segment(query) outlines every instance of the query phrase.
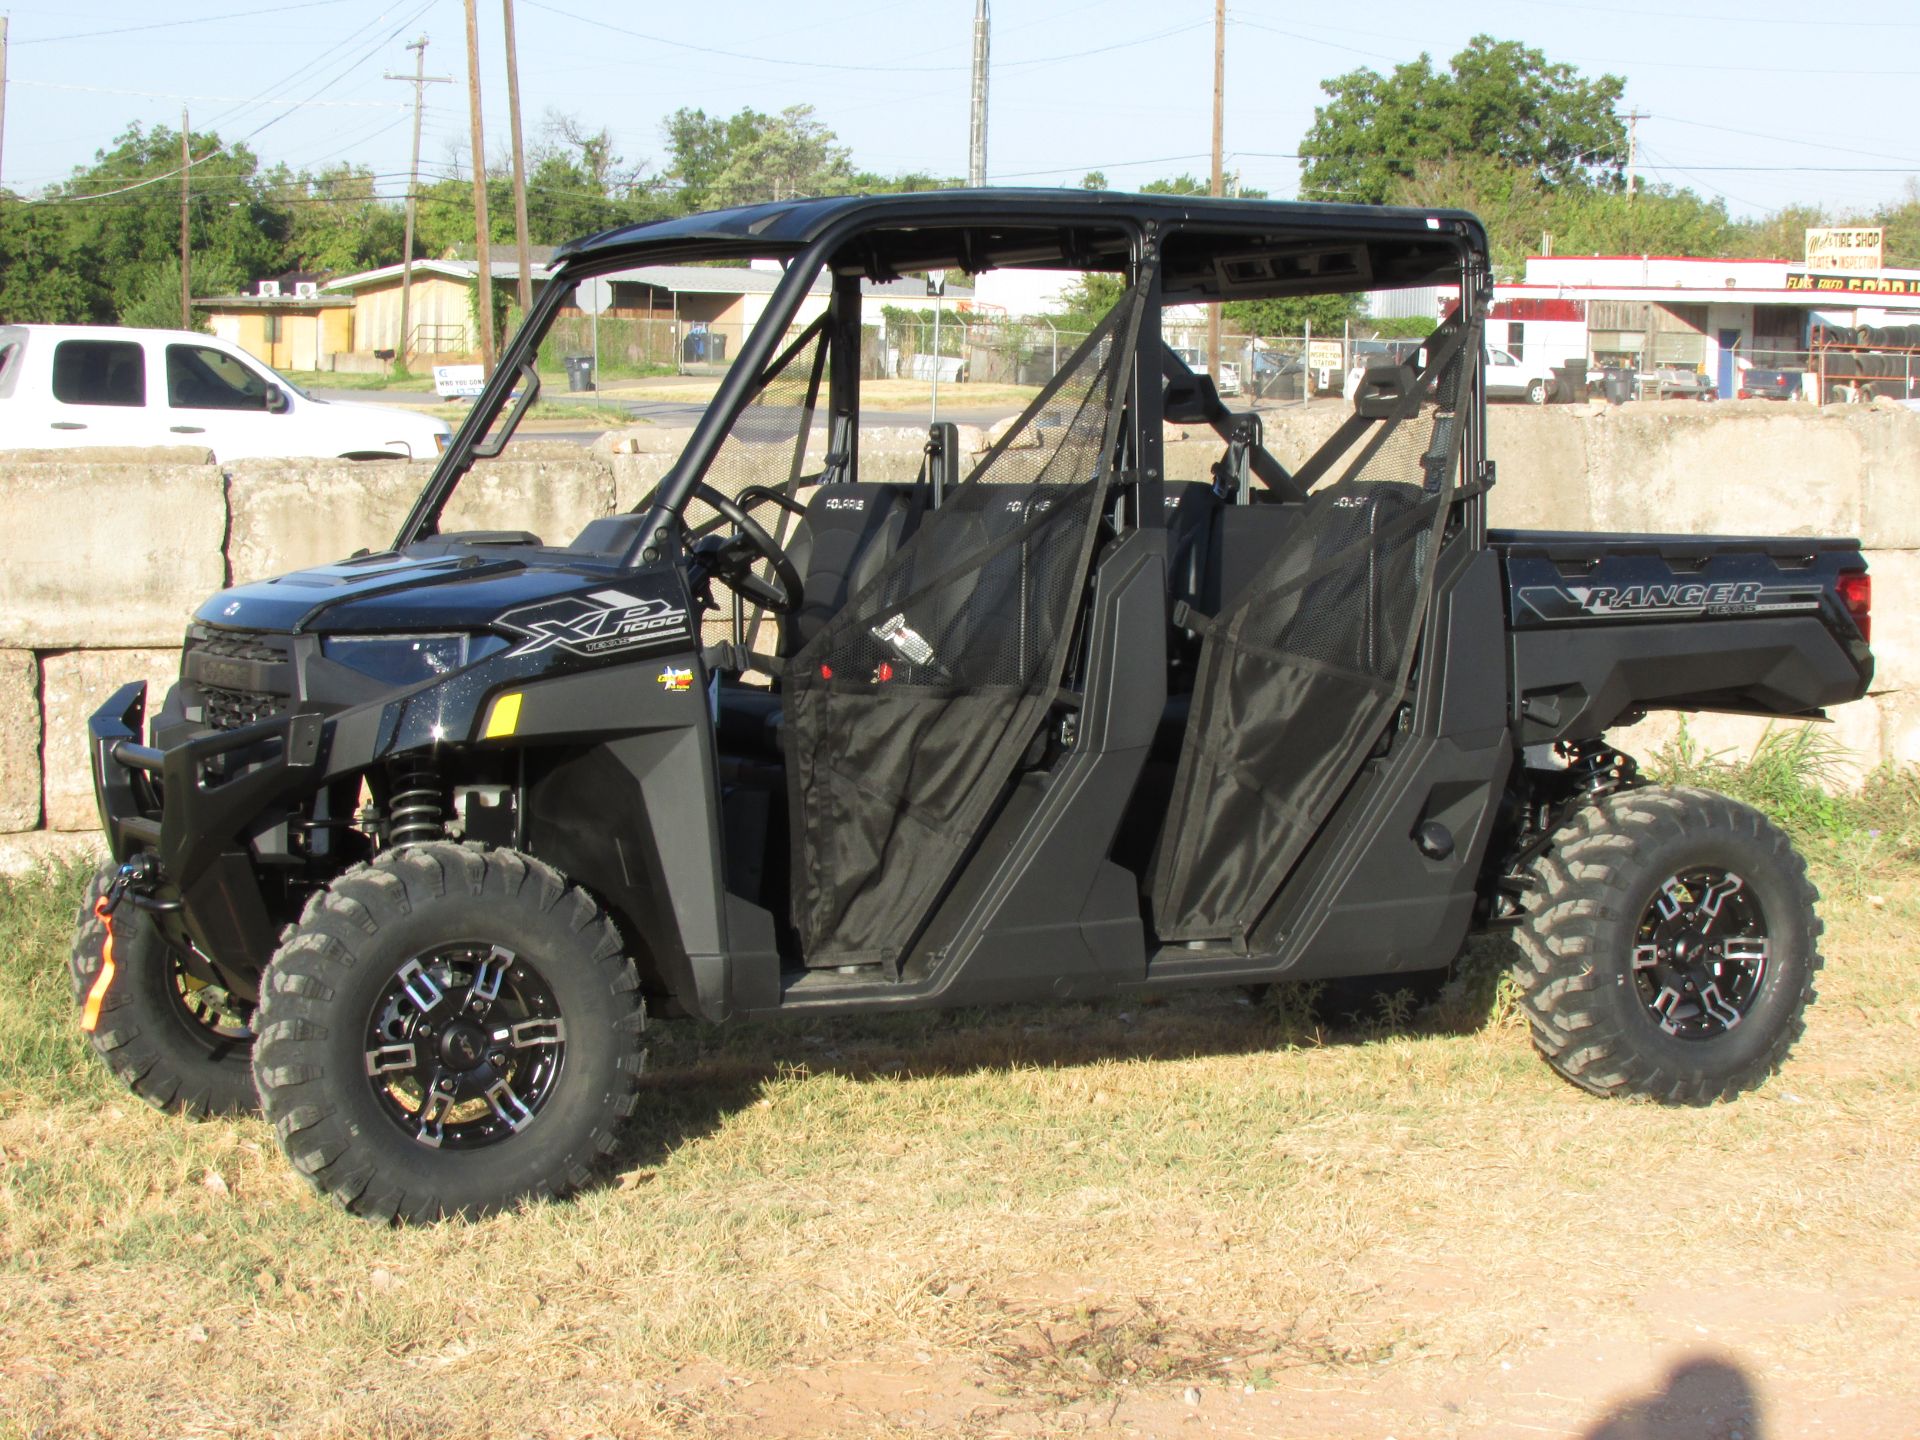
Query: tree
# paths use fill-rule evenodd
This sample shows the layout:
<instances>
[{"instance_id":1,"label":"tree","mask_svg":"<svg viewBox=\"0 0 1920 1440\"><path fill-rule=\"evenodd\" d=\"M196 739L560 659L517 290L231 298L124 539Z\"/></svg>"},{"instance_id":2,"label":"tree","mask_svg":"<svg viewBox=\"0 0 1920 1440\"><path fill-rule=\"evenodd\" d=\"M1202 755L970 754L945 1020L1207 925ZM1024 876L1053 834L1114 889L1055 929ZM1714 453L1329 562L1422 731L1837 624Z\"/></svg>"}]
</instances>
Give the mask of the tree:
<instances>
[{"instance_id":1,"label":"tree","mask_svg":"<svg viewBox=\"0 0 1920 1440\"><path fill-rule=\"evenodd\" d=\"M1549 62L1543 52L1481 34L1451 60L1448 71L1436 72L1428 55L1397 67L1389 77L1366 67L1322 83L1330 103L1316 108L1314 123L1301 143L1303 196L1374 204L1387 202L1397 181L1413 177L1422 163L1472 155L1525 166L1546 186L1617 186L1625 163L1625 130L1615 112L1626 82L1612 74L1589 80L1568 64Z\"/></svg>"},{"instance_id":2,"label":"tree","mask_svg":"<svg viewBox=\"0 0 1920 1440\"><path fill-rule=\"evenodd\" d=\"M158 267L179 262L180 133L135 125L38 201L9 200L0 233L0 297L6 319L42 318L111 323L159 291ZM189 153L194 157L189 186L189 234L198 291L208 293L198 277L250 277L279 269L291 217L269 205L253 154L242 145L225 145L213 134L196 133L189 138ZM178 271L175 267L172 321L178 321Z\"/></svg>"},{"instance_id":3,"label":"tree","mask_svg":"<svg viewBox=\"0 0 1920 1440\"><path fill-rule=\"evenodd\" d=\"M1085 173L1080 183L1080 188L1092 191L1105 191L1109 189L1108 179L1103 171L1096 170Z\"/></svg>"},{"instance_id":4,"label":"tree","mask_svg":"<svg viewBox=\"0 0 1920 1440\"><path fill-rule=\"evenodd\" d=\"M286 214L283 268L346 274L400 262L404 241L404 216L400 208L379 196L373 174L364 166L340 164L315 172L289 172L283 165L267 173L264 179L266 209Z\"/></svg>"},{"instance_id":5,"label":"tree","mask_svg":"<svg viewBox=\"0 0 1920 1440\"><path fill-rule=\"evenodd\" d=\"M1344 324L1360 315L1362 296L1350 292L1225 302L1222 307L1223 318L1239 333L1266 336L1293 336L1302 334L1309 323L1316 335L1339 334Z\"/></svg>"},{"instance_id":6,"label":"tree","mask_svg":"<svg viewBox=\"0 0 1920 1440\"><path fill-rule=\"evenodd\" d=\"M678 183L681 207L689 213L711 207L710 189L736 153L757 137L772 119L748 107L729 118L708 117L703 110L682 108L663 123L663 133L672 156L671 175Z\"/></svg>"},{"instance_id":7,"label":"tree","mask_svg":"<svg viewBox=\"0 0 1920 1440\"><path fill-rule=\"evenodd\" d=\"M708 189L708 198L719 207L851 192L855 176L848 151L829 128L813 118L812 106L796 105L767 121L747 143L734 150Z\"/></svg>"}]
</instances>

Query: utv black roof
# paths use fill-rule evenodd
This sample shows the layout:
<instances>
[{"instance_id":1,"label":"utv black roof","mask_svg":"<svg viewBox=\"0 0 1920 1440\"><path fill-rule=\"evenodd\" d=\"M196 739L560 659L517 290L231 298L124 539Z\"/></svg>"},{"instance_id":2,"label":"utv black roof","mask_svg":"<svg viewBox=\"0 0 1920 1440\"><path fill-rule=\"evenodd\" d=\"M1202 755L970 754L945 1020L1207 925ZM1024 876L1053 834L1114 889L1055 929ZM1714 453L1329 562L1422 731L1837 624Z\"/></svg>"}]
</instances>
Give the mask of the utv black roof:
<instances>
[{"instance_id":1,"label":"utv black roof","mask_svg":"<svg viewBox=\"0 0 1920 1440\"><path fill-rule=\"evenodd\" d=\"M969 270L1021 267L1125 268L1130 230L1146 223L1179 228L1165 249L1169 293L1263 294L1456 282L1463 252L1485 256L1488 241L1478 219L1463 211L1140 194L1064 189L992 188L807 199L734 208L610 230L561 246L555 260L581 266L640 250L706 245L767 251L799 250L836 231L882 230L885 238L857 241L847 264L879 280L944 264Z\"/></svg>"}]
</instances>

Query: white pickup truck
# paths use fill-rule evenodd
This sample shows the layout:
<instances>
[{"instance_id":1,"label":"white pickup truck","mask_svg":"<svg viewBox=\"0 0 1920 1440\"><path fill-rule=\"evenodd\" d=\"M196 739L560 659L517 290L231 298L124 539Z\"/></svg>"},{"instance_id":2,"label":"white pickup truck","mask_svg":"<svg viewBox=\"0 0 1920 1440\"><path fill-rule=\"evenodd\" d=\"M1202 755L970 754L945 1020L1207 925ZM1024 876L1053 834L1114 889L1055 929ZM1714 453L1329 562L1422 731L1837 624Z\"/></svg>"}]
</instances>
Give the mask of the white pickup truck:
<instances>
[{"instance_id":1,"label":"white pickup truck","mask_svg":"<svg viewBox=\"0 0 1920 1440\"><path fill-rule=\"evenodd\" d=\"M434 458L445 448L451 428L439 419L397 406L330 402L310 396L233 344L193 331L56 325L0 325L0 449L191 445L207 447L219 461L260 457Z\"/></svg>"},{"instance_id":2,"label":"white pickup truck","mask_svg":"<svg viewBox=\"0 0 1920 1440\"><path fill-rule=\"evenodd\" d=\"M1489 400L1522 399L1532 404L1544 405L1552 395L1557 381L1551 367L1539 360L1523 360L1502 349L1490 347L1486 350L1485 375L1486 396Z\"/></svg>"}]
</instances>

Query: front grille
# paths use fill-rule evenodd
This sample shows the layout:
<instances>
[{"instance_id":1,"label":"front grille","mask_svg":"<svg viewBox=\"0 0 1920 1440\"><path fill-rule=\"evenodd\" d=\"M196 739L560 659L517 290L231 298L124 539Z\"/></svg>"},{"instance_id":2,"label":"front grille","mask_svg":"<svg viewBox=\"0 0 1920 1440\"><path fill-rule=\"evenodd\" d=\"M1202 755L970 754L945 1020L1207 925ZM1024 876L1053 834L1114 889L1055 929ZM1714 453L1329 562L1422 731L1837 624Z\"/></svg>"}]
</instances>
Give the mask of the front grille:
<instances>
[{"instance_id":1,"label":"front grille","mask_svg":"<svg viewBox=\"0 0 1920 1440\"><path fill-rule=\"evenodd\" d=\"M235 729L286 713L291 703L294 671L284 642L275 637L246 632L216 631L196 626L188 634L182 665L182 681L188 704L200 707L202 723L219 730Z\"/></svg>"},{"instance_id":2,"label":"front grille","mask_svg":"<svg viewBox=\"0 0 1920 1440\"><path fill-rule=\"evenodd\" d=\"M283 714L289 706L289 697L264 692L233 690L215 687L199 687L205 723L213 728L224 730L235 729Z\"/></svg>"}]
</instances>

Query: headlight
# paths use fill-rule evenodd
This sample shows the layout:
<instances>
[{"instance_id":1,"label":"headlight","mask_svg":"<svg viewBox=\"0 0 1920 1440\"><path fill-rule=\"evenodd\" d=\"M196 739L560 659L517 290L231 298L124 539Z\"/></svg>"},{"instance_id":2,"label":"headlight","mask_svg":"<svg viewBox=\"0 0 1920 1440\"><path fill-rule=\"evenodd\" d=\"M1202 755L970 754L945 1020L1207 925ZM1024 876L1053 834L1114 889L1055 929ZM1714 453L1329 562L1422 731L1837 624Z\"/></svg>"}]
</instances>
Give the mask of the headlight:
<instances>
[{"instance_id":1,"label":"headlight","mask_svg":"<svg viewBox=\"0 0 1920 1440\"><path fill-rule=\"evenodd\" d=\"M323 657L390 686L404 687L452 673L509 647L509 641L495 634L450 634L323 637L321 646Z\"/></svg>"}]
</instances>

